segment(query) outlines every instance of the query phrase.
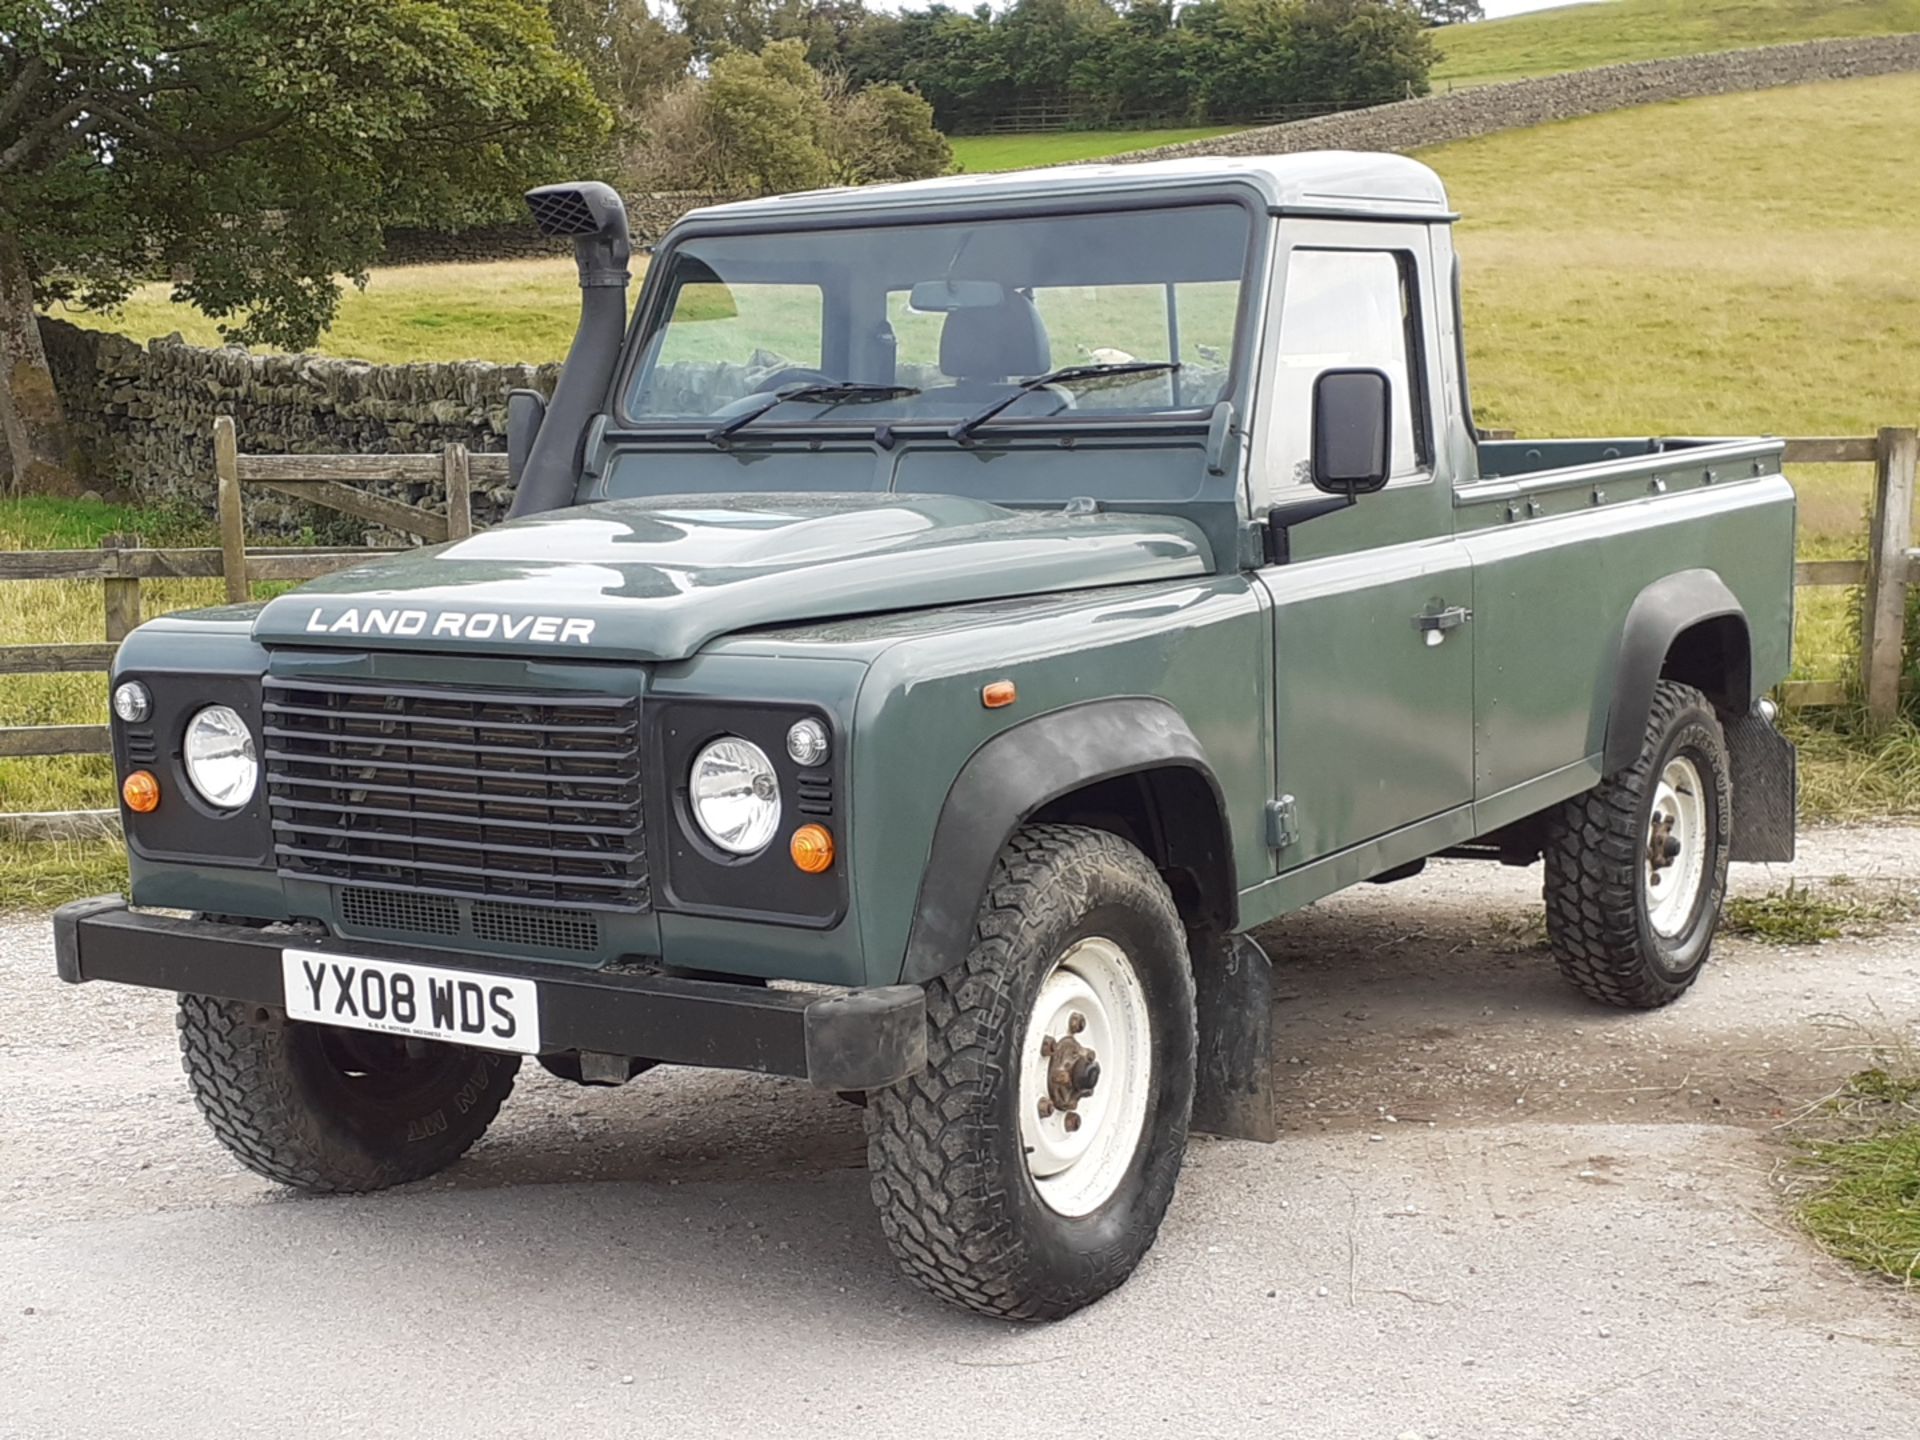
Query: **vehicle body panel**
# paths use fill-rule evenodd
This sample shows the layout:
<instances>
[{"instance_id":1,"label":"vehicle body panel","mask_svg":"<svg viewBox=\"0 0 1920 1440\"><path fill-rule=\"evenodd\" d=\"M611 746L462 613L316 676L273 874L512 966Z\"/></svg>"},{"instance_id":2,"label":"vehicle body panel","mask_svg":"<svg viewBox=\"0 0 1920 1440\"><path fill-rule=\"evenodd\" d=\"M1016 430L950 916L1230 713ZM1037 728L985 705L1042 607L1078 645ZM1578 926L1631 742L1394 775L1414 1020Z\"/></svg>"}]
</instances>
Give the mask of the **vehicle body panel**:
<instances>
[{"instance_id":1,"label":"vehicle body panel","mask_svg":"<svg viewBox=\"0 0 1920 1440\"><path fill-rule=\"evenodd\" d=\"M1206 544L1191 527L1176 519L1023 512L951 495L735 495L610 501L534 517L443 546L362 564L267 603L253 629L259 643L490 654L576 655L632 661L685 659L718 635L782 621L1201 574L1212 567Z\"/></svg>"}]
</instances>

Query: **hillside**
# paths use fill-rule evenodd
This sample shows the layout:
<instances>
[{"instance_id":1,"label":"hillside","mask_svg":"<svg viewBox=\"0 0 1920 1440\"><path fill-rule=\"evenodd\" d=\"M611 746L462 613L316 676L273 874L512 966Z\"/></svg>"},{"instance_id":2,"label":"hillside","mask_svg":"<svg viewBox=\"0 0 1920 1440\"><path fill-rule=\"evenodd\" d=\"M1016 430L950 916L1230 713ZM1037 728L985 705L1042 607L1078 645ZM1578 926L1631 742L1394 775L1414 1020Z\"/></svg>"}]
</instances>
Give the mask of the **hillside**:
<instances>
[{"instance_id":1,"label":"hillside","mask_svg":"<svg viewBox=\"0 0 1920 1440\"><path fill-rule=\"evenodd\" d=\"M1482 425L1515 427L1523 435L1694 434L1868 435L1883 425L1913 424L1920 332L1896 318L1920 309L1920 178L1901 139L1920 126L1920 75L1898 75L1647 107L1442 147L1420 155L1443 175L1458 211L1473 399ZM1793 474L1800 496L1800 555L1811 558L1864 554L1868 467L1816 466ZM1802 675L1831 676L1854 640L1844 591L1802 592L1795 648Z\"/></svg>"},{"instance_id":2,"label":"hillside","mask_svg":"<svg viewBox=\"0 0 1920 1440\"><path fill-rule=\"evenodd\" d=\"M1624 62L1814 39L1920 32L1920 0L1606 0L1445 29L1435 37L1444 58L1434 73L1435 89L1460 88Z\"/></svg>"}]
</instances>

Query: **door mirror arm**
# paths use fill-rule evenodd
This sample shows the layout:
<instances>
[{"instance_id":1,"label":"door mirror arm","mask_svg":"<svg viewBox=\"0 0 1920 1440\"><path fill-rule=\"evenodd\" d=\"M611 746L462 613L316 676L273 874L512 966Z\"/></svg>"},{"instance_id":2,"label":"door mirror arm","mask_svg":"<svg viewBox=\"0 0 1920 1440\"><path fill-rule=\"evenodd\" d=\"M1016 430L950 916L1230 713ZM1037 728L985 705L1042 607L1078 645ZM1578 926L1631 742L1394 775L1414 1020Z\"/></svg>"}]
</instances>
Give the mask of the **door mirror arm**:
<instances>
[{"instance_id":1,"label":"door mirror arm","mask_svg":"<svg viewBox=\"0 0 1920 1440\"><path fill-rule=\"evenodd\" d=\"M1345 494L1337 496L1318 495L1272 507L1268 512L1264 530L1265 561L1271 565L1284 565L1290 562L1290 528L1351 507L1358 502L1354 495Z\"/></svg>"}]
</instances>

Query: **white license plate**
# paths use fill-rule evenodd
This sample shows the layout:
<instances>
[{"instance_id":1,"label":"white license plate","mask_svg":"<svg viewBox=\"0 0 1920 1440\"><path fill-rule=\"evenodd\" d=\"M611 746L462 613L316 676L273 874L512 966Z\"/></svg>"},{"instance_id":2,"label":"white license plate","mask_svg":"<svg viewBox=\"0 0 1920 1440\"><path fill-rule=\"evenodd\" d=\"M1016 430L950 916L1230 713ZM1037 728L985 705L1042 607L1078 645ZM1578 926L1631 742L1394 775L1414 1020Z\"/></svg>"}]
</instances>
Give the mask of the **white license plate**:
<instances>
[{"instance_id":1,"label":"white license plate","mask_svg":"<svg viewBox=\"0 0 1920 1440\"><path fill-rule=\"evenodd\" d=\"M286 948L281 954L288 1017L336 1026L527 1054L540 1052L540 1023L537 986L531 980Z\"/></svg>"}]
</instances>

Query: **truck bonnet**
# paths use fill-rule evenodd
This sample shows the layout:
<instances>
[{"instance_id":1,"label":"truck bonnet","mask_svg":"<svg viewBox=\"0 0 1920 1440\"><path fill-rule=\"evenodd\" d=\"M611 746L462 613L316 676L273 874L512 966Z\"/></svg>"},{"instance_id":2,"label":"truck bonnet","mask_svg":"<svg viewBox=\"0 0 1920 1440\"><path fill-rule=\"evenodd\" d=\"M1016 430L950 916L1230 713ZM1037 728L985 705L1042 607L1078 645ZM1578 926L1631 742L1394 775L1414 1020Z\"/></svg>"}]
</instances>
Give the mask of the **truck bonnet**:
<instances>
[{"instance_id":1,"label":"truck bonnet","mask_svg":"<svg viewBox=\"0 0 1920 1440\"><path fill-rule=\"evenodd\" d=\"M1208 546L1195 527L1180 518L1011 509L968 498L943 495L810 494L652 497L570 508L514 521L464 540L361 564L268 602L253 626L263 644L662 662L686 658L717 636L770 625L1197 575L1212 569Z\"/></svg>"}]
</instances>

